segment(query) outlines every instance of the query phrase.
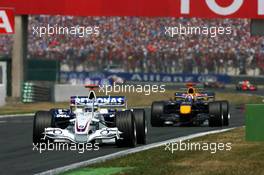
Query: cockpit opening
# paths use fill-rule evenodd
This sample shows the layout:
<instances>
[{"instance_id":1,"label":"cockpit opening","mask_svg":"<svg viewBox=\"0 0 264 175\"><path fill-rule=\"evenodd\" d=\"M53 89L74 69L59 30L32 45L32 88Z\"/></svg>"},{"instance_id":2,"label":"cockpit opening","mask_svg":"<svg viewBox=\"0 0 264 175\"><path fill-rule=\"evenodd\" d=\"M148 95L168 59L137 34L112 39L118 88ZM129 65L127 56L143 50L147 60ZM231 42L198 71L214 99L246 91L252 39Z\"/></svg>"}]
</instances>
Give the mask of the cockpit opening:
<instances>
[{"instance_id":1,"label":"cockpit opening","mask_svg":"<svg viewBox=\"0 0 264 175\"><path fill-rule=\"evenodd\" d=\"M194 94L194 89L193 88L189 88L188 90L188 94Z\"/></svg>"}]
</instances>

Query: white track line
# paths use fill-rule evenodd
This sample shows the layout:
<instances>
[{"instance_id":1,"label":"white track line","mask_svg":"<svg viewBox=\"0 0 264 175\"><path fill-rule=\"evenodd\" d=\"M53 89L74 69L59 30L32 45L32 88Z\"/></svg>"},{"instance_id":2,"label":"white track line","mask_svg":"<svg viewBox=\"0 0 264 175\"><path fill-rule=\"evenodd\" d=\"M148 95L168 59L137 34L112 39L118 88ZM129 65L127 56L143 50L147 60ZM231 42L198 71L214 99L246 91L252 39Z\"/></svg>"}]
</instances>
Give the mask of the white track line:
<instances>
[{"instance_id":1,"label":"white track line","mask_svg":"<svg viewBox=\"0 0 264 175\"><path fill-rule=\"evenodd\" d=\"M121 157L129 154L138 152L162 146L165 146L165 144L170 143L182 141L191 139L212 134L220 133L232 130L237 128L239 127L235 127L233 128L221 129L217 130L204 132L193 134L186 136L176 138L160 142L150 144L134 148L118 152L99 157L84 161L76 163L53 169L43 172L36 174L37 175L53 175L65 172L71 170L88 166L89 165L106 161L112 159Z\"/></svg>"}]
</instances>

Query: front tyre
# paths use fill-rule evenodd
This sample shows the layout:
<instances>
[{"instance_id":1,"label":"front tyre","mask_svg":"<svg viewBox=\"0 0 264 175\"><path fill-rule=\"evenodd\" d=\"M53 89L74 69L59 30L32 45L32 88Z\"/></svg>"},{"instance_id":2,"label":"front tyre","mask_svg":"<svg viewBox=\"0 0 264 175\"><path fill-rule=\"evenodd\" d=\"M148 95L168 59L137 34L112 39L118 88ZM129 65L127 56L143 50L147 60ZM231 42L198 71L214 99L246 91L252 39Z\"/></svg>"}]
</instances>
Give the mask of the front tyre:
<instances>
[{"instance_id":1,"label":"front tyre","mask_svg":"<svg viewBox=\"0 0 264 175\"><path fill-rule=\"evenodd\" d=\"M33 141L36 145L36 143L40 143L46 141L43 139L44 135L43 132L46 130L44 129L52 126L52 116L50 112L46 111L37 111L34 117L33 126Z\"/></svg>"},{"instance_id":2,"label":"front tyre","mask_svg":"<svg viewBox=\"0 0 264 175\"><path fill-rule=\"evenodd\" d=\"M163 125L163 119L162 121L160 117L164 112L164 106L165 106L164 102L160 101L162 102L153 102L151 108L151 123L152 127L159 127Z\"/></svg>"},{"instance_id":3,"label":"front tyre","mask_svg":"<svg viewBox=\"0 0 264 175\"><path fill-rule=\"evenodd\" d=\"M223 119L223 126L229 126L229 114L230 116L229 111L229 102L227 101L222 101L221 104Z\"/></svg>"},{"instance_id":4,"label":"front tyre","mask_svg":"<svg viewBox=\"0 0 264 175\"><path fill-rule=\"evenodd\" d=\"M209 126L212 127L219 127L223 126L223 119L222 110L221 106L222 108L221 102L212 102L210 103L209 104Z\"/></svg>"},{"instance_id":5,"label":"front tyre","mask_svg":"<svg viewBox=\"0 0 264 175\"><path fill-rule=\"evenodd\" d=\"M116 140L117 145L120 147L124 146L135 147L137 142L136 124L135 121L132 111L127 110L127 111L116 112L116 126L120 132L123 132L120 135L120 139Z\"/></svg>"},{"instance_id":6,"label":"front tyre","mask_svg":"<svg viewBox=\"0 0 264 175\"><path fill-rule=\"evenodd\" d=\"M146 144L147 127L147 123L145 115L145 110L143 109L134 109L133 112L135 120L136 125L137 141L138 144Z\"/></svg>"}]
</instances>

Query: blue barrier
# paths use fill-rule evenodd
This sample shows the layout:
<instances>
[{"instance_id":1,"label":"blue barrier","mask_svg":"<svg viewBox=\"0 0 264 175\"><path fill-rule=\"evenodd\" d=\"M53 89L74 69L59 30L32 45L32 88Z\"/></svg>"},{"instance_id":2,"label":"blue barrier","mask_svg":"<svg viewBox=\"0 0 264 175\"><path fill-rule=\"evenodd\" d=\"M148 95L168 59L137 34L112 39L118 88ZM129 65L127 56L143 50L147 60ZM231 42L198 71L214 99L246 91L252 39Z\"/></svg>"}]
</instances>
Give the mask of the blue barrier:
<instances>
[{"instance_id":1,"label":"blue barrier","mask_svg":"<svg viewBox=\"0 0 264 175\"><path fill-rule=\"evenodd\" d=\"M118 78L127 81L151 82L178 83L195 82L193 83L204 82L208 80L213 80L225 83L230 83L231 79L231 77L227 75L207 74L176 74L154 73L124 73L102 72L60 72L60 79L61 83L83 84L87 83L106 84L111 84L114 80Z\"/></svg>"}]
</instances>

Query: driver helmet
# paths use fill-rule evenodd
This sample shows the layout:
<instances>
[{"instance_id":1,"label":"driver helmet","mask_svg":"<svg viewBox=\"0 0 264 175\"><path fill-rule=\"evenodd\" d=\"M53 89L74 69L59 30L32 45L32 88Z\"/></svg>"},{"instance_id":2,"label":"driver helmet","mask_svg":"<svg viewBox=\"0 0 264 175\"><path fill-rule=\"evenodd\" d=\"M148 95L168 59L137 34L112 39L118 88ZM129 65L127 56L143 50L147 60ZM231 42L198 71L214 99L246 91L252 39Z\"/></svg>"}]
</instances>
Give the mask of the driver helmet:
<instances>
[{"instance_id":1,"label":"driver helmet","mask_svg":"<svg viewBox=\"0 0 264 175\"><path fill-rule=\"evenodd\" d=\"M191 95L187 95L186 98L187 103L188 102L192 102L193 100L193 96Z\"/></svg>"},{"instance_id":2,"label":"driver helmet","mask_svg":"<svg viewBox=\"0 0 264 175\"><path fill-rule=\"evenodd\" d=\"M76 113L83 113L84 112L84 108L80 107L78 107L73 111Z\"/></svg>"}]
</instances>

